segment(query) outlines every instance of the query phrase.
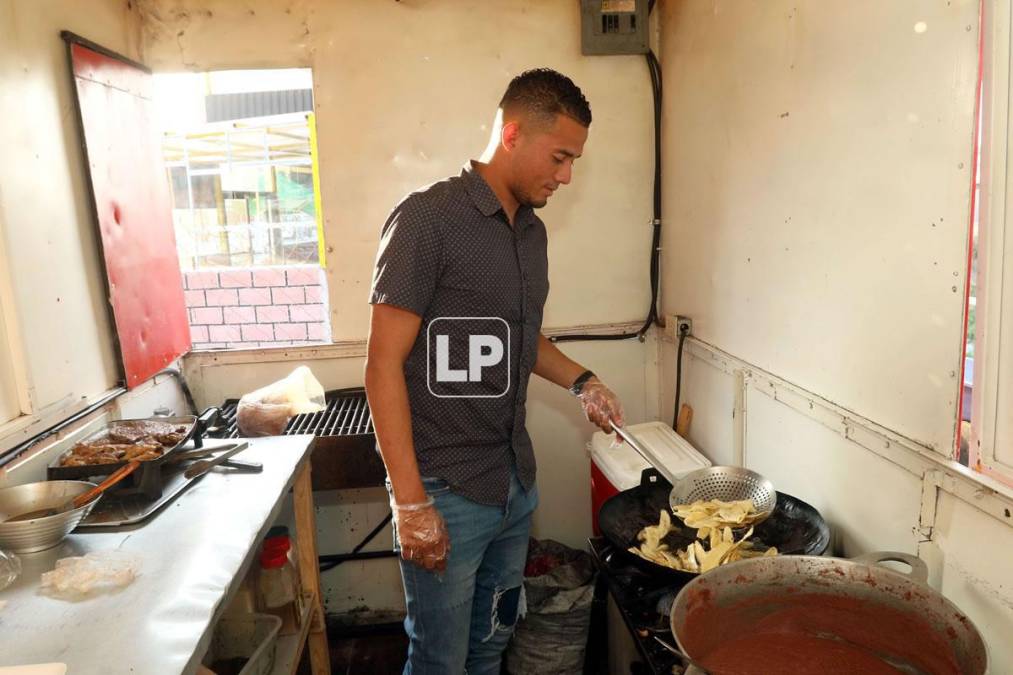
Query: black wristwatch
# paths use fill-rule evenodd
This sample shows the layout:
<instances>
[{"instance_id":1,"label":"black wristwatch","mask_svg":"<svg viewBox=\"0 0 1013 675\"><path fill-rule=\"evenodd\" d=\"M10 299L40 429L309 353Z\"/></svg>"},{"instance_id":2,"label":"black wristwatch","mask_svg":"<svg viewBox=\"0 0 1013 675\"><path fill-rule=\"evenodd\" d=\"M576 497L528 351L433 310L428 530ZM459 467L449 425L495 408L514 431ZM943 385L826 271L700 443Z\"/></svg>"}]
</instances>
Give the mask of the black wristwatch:
<instances>
[{"instance_id":1,"label":"black wristwatch","mask_svg":"<svg viewBox=\"0 0 1013 675\"><path fill-rule=\"evenodd\" d=\"M582 391L587 381L596 376L591 370L586 370L579 375L569 387L569 392L575 396L578 396Z\"/></svg>"}]
</instances>

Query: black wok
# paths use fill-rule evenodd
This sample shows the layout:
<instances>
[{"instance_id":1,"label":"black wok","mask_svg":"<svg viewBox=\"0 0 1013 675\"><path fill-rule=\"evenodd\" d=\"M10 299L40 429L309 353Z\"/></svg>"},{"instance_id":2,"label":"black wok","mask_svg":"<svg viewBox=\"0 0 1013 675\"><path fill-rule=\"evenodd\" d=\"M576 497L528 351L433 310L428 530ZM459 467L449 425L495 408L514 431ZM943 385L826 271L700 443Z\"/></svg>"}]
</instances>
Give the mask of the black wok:
<instances>
[{"instance_id":1,"label":"black wok","mask_svg":"<svg viewBox=\"0 0 1013 675\"><path fill-rule=\"evenodd\" d=\"M615 495L604 503L599 512L599 526L602 533L624 559L648 573L656 575L666 575L685 582L697 578L697 574L672 569L652 562L628 552L628 548L638 546L637 534L646 526L658 524L660 511L669 509L669 497L672 486L653 468L644 469L640 485ZM758 548L777 547L779 554L822 555L827 550L830 540L829 528L817 510L805 502L779 491L776 506L770 517L756 526L751 540ZM682 526L681 521L673 515L673 524L681 527L663 540L674 550L684 548L694 542L696 530Z\"/></svg>"}]
</instances>

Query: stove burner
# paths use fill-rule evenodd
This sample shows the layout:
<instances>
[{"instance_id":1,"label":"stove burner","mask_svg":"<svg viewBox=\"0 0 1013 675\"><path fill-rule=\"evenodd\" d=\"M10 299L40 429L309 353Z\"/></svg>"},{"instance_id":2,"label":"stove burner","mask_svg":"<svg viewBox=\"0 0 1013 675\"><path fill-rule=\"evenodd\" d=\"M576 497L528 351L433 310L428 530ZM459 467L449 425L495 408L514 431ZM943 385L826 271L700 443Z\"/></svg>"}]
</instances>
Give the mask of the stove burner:
<instances>
[{"instance_id":1,"label":"stove burner","mask_svg":"<svg viewBox=\"0 0 1013 675\"><path fill-rule=\"evenodd\" d=\"M671 613L671 609L674 603L677 592L666 589L665 588L658 597L657 600L655 609L659 616L665 620L666 624L668 623Z\"/></svg>"},{"instance_id":2,"label":"stove burner","mask_svg":"<svg viewBox=\"0 0 1013 675\"><path fill-rule=\"evenodd\" d=\"M633 671L653 674L680 675L685 671L682 662L657 642L655 636L672 645L677 644L670 628L670 611L676 596L684 584L652 575L629 563L621 556L615 555L616 551L602 536L589 539L590 549L600 572L600 583L604 583L618 608L644 662Z\"/></svg>"}]
</instances>

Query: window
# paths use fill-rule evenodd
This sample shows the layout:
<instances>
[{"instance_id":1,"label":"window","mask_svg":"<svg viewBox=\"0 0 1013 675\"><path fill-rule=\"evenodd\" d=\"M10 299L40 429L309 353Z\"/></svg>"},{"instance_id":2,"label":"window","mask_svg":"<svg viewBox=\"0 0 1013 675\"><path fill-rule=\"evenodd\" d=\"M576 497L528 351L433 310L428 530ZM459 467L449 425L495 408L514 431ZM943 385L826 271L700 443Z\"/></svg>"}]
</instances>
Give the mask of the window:
<instances>
[{"instance_id":1,"label":"window","mask_svg":"<svg viewBox=\"0 0 1013 675\"><path fill-rule=\"evenodd\" d=\"M163 135L163 155L170 187L178 255L183 275L194 349L227 349L286 346L330 342L321 213L315 141L311 73L307 68L155 75L156 103Z\"/></svg>"},{"instance_id":2,"label":"window","mask_svg":"<svg viewBox=\"0 0 1013 675\"><path fill-rule=\"evenodd\" d=\"M966 326L959 407L960 413L956 459L965 466L971 465L970 444L972 426L973 396L977 326L977 302L979 278L978 258L981 206L981 167L983 99L979 93L976 137L974 182L971 206L970 230L970 248L966 314Z\"/></svg>"},{"instance_id":3,"label":"window","mask_svg":"<svg viewBox=\"0 0 1013 675\"><path fill-rule=\"evenodd\" d=\"M1013 192L1011 164L1013 160L1013 132L1008 121L1013 109L1009 106L1011 65L1010 1L986 3L982 34L984 39L980 134L980 206L972 232L971 299L968 308L968 352L971 357L973 386L968 449L970 467L1013 486L1013 276L1006 271L1013 268Z\"/></svg>"}]
</instances>

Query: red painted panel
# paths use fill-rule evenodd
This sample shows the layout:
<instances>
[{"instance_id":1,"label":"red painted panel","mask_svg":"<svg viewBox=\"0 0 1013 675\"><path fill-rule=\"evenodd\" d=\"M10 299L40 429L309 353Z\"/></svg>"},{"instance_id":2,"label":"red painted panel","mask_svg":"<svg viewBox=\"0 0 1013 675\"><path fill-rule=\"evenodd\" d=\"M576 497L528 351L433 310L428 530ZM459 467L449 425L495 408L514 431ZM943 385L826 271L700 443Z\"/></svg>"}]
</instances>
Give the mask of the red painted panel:
<instances>
[{"instance_id":1,"label":"red painted panel","mask_svg":"<svg viewBox=\"0 0 1013 675\"><path fill-rule=\"evenodd\" d=\"M127 387L137 386L191 348L189 326L176 248L168 189L161 158L160 145L152 121L151 76L141 68L72 43L71 56L110 296Z\"/></svg>"}]
</instances>

